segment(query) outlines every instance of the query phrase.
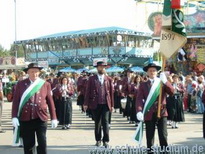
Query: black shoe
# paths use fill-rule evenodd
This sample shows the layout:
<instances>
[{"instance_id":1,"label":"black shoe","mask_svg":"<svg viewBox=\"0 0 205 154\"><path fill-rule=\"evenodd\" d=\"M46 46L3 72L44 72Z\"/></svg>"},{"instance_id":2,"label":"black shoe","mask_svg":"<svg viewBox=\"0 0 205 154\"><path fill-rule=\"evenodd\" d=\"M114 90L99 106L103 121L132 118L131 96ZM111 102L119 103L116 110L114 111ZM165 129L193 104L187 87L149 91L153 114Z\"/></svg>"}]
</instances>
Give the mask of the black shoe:
<instances>
[{"instance_id":1,"label":"black shoe","mask_svg":"<svg viewBox=\"0 0 205 154\"><path fill-rule=\"evenodd\" d=\"M138 123L136 123L135 126L138 127Z\"/></svg>"},{"instance_id":2,"label":"black shoe","mask_svg":"<svg viewBox=\"0 0 205 154\"><path fill-rule=\"evenodd\" d=\"M109 146L108 142L103 142L103 146L106 148L110 147Z\"/></svg>"},{"instance_id":3,"label":"black shoe","mask_svg":"<svg viewBox=\"0 0 205 154\"><path fill-rule=\"evenodd\" d=\"M101 146L101 141L97 141L95 145L96 146L98 147Z\"/></svg>"},{"instance_id":4,"label":"black shoe","mask_svg":"<svg viewBox=\"0 0 205 154\"><path fill-rule=\"evenodd\" d=\"M64 130L67 128L64 126L61 128Z\"/></svg>"},{"instance_id":5,"label":"black shoe","mask_svg":"<svg viewBox=\"0 0 205 154\"><path fill-rule=\"evenodd\" d=\"M69 124L65 126L66 129L70 129L70 124Z\"/></svg>"},{"instance_id":6,"label":"black shoe","mask_svg":"<svg viewBox=\"0 0 205 154\"><path fill-rule=\"evenodd\" d=\"M3 130L0 130L0 133L5 133L7 131Z\"/></svg>"}]
</instances>

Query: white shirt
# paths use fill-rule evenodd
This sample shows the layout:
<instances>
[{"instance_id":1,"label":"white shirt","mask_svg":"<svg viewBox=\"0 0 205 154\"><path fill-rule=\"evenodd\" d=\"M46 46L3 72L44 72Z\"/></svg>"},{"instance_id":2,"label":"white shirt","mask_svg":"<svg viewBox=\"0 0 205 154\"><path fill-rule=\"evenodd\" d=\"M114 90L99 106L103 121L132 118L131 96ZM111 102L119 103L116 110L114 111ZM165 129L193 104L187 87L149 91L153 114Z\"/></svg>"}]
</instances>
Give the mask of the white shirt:
<instances>
[{"instance_id":1,"label":"white shirt","mask_svg":"<svg viewBox=\"0 0 205 154\"><path fill-rule=\"evenodd\" d=\"M155 78L153 79L149 78L149 79L151 83L151 85L153 85Z\"/></svg>"},{"instance_id":2,"label":"white shirt","mask_svg":"<svg viewBox=\"0 0 205 154\"><path fill-rule=\"evenodd\" d=\"M104 76L106 75L102 74L103 75L98 74L98 78L101 84L105 83L104 82Z\"/></svg>"},{"instance_id":3,"label":"white shirt","mask_svg":"<svg viewBox=\"0 0 205 154\"><path fill-rule=\"evenodd\" d=\"M130 83L131 79L131 78L128 77L128 83Z\"/></svg>"},{"instance_id":4,"label":"white shirt","mask_svg":"<svg viewBox=\"0 0 205 154\"><path fill-rule=\"evenodd\" d=\"M29 79L32 85L35 81L32 81L29 77ZM37 77L36 81L38 79Z\"/></svg>"},{"instance_id":5,"label":"white shirt","mask_svg":"<svg viewBox=\"0 0 205 154\"><path fill-rule=\"evenodd\" d=\"M67 96L67 85L64 85L63 83L62 88L62 92L63 90L62 96L65 97Z\"/></svg>"}]
</instances>

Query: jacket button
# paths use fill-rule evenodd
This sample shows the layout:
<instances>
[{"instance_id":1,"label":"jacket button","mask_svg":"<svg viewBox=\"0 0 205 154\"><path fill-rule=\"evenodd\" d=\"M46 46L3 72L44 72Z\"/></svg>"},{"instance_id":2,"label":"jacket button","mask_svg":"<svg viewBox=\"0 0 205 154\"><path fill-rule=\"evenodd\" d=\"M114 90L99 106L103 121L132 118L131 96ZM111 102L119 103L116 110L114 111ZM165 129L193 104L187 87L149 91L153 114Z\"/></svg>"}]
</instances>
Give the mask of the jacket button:
<instances>
[{"instance_id":1,"label":"jacket button","mask_svg":"<svg viewBox=\"0 0 205 154\"><path fill-rule=\"evenodd\" d=\"M24 111L27 112L27 110Z\"/></svg>"}]
</instances>

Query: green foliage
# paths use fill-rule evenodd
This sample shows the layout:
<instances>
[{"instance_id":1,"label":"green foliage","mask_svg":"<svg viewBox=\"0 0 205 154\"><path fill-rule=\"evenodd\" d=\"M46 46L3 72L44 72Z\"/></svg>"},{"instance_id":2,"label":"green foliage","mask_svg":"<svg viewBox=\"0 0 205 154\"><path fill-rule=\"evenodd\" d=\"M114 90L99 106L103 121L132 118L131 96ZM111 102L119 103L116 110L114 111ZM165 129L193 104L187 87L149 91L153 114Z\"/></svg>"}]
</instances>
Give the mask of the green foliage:
<instances>
[{"instance_id":1,"label":"green foliage","mask_svg":"<svg viewBox=\"0 0 205 154\"><path fill-rule=\"evenodd\" d=\"M24 53L23 46L21 45L16 45L12 44L10 50L10 55L15 57L16 55L16 51L17 53L17 57L19 58L20 57L24 57Z\"/></svg>"},{"instance_id":2,"label":"green foliage","mask_svg":"<svg viewBox=\"0 0 205 154\"><path fill-rule=\"evenodd\" d=\"M14 56L15 58L16 54L16 50L17 52L17 57L19 58L20 57L24 57L24 50L22 45L16 45L12 44L9 50L5 49L0 43L0 57L5 57Z\"/></svg>"},{"instance_id":3,"label":"green foliage","mask_svg":"<svg viewBox=\"0 0 205 154\"><path fill-rule=\"evenodd\" d=\"M0 45L0 57L5 57L10 56L10 51L5 49L4 49L2 45Z\"/></svg>"},{"instance_id":4,"label":"green foliage","mask_svg":"<svg viewBox=\"0 0 205 154\"><path fill-rule=\"evenodd\" d=\"M12 92L12 89L15 84L17 84L17 81L14 81L7 83L5 87L3 89L5 95L7 95L7 94Z\"/></svg>"},{"instance_id":5,"label":"green foliage","mask_svg":"<svg viewBox=\"0 0 205 154\"><path fill-rule=\"evenodd\" d=\"M162 58L160 57L162 56L160 52L155 52L153 55L153 60L156 61L161 61Z\"/></svg>"}]
</instances>

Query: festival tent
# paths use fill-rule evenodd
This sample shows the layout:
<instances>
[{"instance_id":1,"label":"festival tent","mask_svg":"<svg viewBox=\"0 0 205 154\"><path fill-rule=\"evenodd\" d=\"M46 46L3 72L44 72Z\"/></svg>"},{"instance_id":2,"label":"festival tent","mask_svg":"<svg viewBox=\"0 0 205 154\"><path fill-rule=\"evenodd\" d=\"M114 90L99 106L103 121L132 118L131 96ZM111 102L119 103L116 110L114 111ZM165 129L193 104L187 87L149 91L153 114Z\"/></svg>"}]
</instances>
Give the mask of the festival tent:
<instances>
[{"instance_id":1,"label":"festival tent","mask_svg":"<svg viewBox=\"0 0 205 154\"><path fill-rule=\"evenodd\" d=\"M89 69L85 68L81 68L77 70L76 69L76 73L80 74L82 71L90 72L89 71Z\"/></svg>"},{"instance_id":2,"label":"festival tent","mask_svg":"<svg viewBox=\"0 0 205 154\"><path fill-rule=\"evenodd\" d=\"M89 73L97 73L97 69L96 68L92 68L94 69L89 70Z\"/></svg>"},{"instance_id":3,"label":"festival tent","mask_svg":"<svg viewBox=\"0 0 205 154\"><path fill-rule=\"evenodd\" d=\"M106 70L107 73L114 73L119 72L123 72L125 70L121 67L115 66L108 68Z\"/></svg>"},{"instance_id":4,"label":"festival tent","mask_svg":"<svg viewBox=\"0 0 205 154\"><path fill-rule=\"evenodd\" d=\"M61 72L67 72L71 73L76 72L76 70L70 67L65 67L67 68L64 68L58 71Z\"/></svg>"},{"instance_id":5,"label":"festival tent","mask_svg":"<svg viewBox=\"0 0 205 154\"><path fill-rule=\"evenodd\" d=\"M129 68L134 72L138 72L139 73L144 72L142 68L137 66Z\"/></svg>"}]
</instances>

